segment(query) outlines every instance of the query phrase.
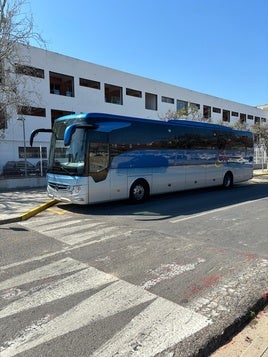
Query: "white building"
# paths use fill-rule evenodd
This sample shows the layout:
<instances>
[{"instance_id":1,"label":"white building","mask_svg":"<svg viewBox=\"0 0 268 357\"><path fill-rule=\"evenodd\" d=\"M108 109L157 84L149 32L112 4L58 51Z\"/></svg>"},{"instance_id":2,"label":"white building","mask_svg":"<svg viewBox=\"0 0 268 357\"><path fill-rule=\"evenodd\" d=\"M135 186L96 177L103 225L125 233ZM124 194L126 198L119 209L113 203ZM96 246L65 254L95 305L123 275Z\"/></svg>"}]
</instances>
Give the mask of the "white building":
<instances>
[{"instance_id":1,"label":"white building","mask_svg":"<svg viewBox=\"0 0 268 357\"><path fill-rule=\"evenodd\" d=\"M265 107L258 108L242 104L157 81L123 72L66 56L34 47L21 49L27 52L27 63L23 66L19 65L15 71L26 79L26 85L29 90L38 93L35 100L36 106L22 108L19 113L14 112L7 122L0 116L0 128L2 132L0 139L0 173L6 161L23 159L25 146L23 136L25 131L26 145L26 154L27 160L35 164L40 158L40 152L43 159L48 156L50 134L40 134L35 138L34 149L29 146L29 138L32 131L38 128L50 128L57 117L70 113L91 112L99 112L155 119L161 120L168 111L174 112L190 104L194 105L198 109L199 117L210 118L216 123L223 122L233 124L238 121L246 123L250 125L257 122L263 123L268 122L268 112Z\"/></svg>"}]
</instances>

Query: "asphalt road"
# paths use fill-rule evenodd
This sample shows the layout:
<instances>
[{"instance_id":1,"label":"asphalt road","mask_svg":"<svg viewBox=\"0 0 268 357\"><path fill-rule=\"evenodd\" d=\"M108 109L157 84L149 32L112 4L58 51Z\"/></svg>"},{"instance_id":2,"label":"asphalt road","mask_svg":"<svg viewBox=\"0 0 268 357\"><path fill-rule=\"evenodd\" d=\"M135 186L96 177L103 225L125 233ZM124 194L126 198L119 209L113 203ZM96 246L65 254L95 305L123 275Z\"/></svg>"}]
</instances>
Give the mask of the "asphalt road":
<instances>
[{"instance_id":1,"label":"asphalt road","mask_svg":"<svg viewBox=\"0 0 268 357\"><path fill-rule=\"evenodd\" d=\"M1 326L6 327L0 329L0 357L18 355L25 356L152 356L159 355L167 357L180 356L208 355L230 331L230 326L235 325L251 312L256 302L260 301L268 285L268 225L267 220L268 198L268 181L265 176L237 186L230 190L212 189L193 191L155 197L141 206L120 202L89 206L78 206L62 204L50 208L27 221L1 226L0 315Z\"/></svg>"}]
</instances>

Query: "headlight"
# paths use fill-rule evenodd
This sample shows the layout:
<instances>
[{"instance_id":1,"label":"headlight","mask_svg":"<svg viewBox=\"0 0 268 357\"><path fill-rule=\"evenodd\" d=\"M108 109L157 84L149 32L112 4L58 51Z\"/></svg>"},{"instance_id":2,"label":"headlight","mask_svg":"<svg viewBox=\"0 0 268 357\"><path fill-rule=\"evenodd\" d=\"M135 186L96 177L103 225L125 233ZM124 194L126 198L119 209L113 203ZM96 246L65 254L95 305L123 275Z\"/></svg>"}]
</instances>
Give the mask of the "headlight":
<instances>
[{"instance_id":1,"label":"headlight","mask_svg":"<svg viewBox=\"0 0 268 357\"><path fill-rule=\"evenodd\" d=\"M73 185L72 194L78 194L81 190L81 186L79 185L75 185L74 187Z\"/></svg>"}]
</instances>

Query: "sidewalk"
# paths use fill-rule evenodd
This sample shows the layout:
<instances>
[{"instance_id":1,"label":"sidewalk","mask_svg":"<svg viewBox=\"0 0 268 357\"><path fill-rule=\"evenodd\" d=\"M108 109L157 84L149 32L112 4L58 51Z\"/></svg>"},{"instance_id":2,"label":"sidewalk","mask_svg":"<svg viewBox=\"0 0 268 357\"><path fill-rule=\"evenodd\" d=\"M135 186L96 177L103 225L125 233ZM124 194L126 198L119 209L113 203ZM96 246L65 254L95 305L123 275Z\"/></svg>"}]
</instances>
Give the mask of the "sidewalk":
<instances>
[{"instance_id":1,"label":"sidewalk","mask_svg":"<svg viewBox=\"0 0 268 357\"><path fill-rule=\"evenodd\" d=\"M12 191L0 192L0 225L25 220L35 215L58 202L57 200L52 200L47 196L46 188L33 188L31 189L28 188L24 189L19 189Z\"/></svg>"},{"instance_id":2,"label":"sidewalk","mask_svg":"<svg viewBox=\"0 0 268 357\"><path fill-rule=\"evenodd\" d=\"M268 175L268 169L258 169L253 171L253 176L255 176Z\"/></svg>"},{"instance_id":3,"label":"sidewalk","mask_svg":"<svg viewBox=\"0 0 268 357\"><path fill-rule=\"evenodd\" d=\"M266 308L258 314L256 318L251 321L242 331L235 336L233 338L229 343L223 346L211 355L211 357L268 357L268 305Z\"/></svg>"}]
</instances>

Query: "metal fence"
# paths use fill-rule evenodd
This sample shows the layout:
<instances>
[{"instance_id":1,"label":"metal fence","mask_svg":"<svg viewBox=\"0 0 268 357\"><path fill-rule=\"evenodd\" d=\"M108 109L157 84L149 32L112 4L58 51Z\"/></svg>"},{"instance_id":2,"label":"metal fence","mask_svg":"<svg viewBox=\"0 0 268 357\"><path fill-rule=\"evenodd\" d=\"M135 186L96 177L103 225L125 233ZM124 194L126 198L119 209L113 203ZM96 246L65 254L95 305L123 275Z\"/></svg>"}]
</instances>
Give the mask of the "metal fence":
<instances>
[{"instance_id":1,"label":"metal fence","mask_svg":"<svg viewBox=\"0 0 268 357\"><path fill-rule=\"evenodd\" d=\"M263 145L259 145L254 147L254 166L261 169L268 169L267 151L265 146Z\"/></svg>"}]
</instances>

